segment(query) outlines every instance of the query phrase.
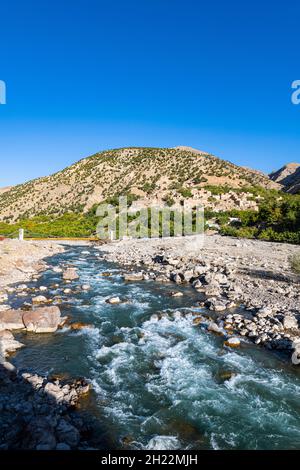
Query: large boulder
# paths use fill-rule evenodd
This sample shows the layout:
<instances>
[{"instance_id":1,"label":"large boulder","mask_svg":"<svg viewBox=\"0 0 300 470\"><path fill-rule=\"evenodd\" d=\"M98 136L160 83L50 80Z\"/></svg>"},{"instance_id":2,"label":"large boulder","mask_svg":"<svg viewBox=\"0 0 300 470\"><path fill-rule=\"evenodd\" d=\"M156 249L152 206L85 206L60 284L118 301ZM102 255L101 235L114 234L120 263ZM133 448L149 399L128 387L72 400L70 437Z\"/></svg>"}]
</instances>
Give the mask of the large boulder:
<instances>
[{"instance_id":1,"label":"large boulder","mask_svg":"<svg viewBox=\"0 0 300 470\"><path fill-rule=\"evenodd\" d=\"M23 313L23 321L27 331L38 333L48 333L55 332L60 325L63 324L64 320L61 316L60 309L56 306L49 307L44 307L38 308L34 310Z\"/></svg>"},{"instance_id":2,"label":"large boulder","mask_svg":"<svg viewBox=\"0 0 300 470\"><path fill-rule=\"evenodd\" d=\"M22 310L18 310L8 309L10 310L2 311L0 313L0 330L11 330L24 329L23 316L24 312Z\"/></svg>"}]
</instances>

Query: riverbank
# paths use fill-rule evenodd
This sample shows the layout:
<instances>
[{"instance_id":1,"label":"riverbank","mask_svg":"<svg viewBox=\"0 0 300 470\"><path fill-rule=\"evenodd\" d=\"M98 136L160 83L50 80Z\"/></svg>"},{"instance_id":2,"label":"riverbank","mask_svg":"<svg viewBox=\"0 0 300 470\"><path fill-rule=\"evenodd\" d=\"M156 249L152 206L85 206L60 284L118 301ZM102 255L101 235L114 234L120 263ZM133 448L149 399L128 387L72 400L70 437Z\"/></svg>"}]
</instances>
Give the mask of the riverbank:
<instances>
[{"instance_id":1,"label":"riverbank","mask_svg":"<svg viewBox=\"0 0 300 470\"><path fill-rule=\"evenodd\" d=\"M27 281L45 269L46 264L43 259L63 251L63 247L58 243L47 241L23 241L6 239L0 242L0 296L4 287L10 284Z\"/></svg>"},{"instance_id":2,"label":"riverbank","mask_svg":"<svg viewBox=\"0 0 300 470\"><path fill-rule=\"evenodd\" d=\"M115 262L141 272L131 278L138 280L150 277L159 282L171 281L179 285L189 283L199 292L199 305L207 308L217 314L215 332L232 332L270 349L287 351L290 355L299 350L300 338L300 314L299 310L300 300L300 279L291 271L289 259L300 251L297 245L272 243L255 240L243 240L215 235L205 236L201 247L201 239L196 237L169 239L126 240L112 243L101 248L104 258L109 261ZM297 362L295 354L292 361ZM243 306L237 313L236 308Z\"/></svg>"}]
</instances>

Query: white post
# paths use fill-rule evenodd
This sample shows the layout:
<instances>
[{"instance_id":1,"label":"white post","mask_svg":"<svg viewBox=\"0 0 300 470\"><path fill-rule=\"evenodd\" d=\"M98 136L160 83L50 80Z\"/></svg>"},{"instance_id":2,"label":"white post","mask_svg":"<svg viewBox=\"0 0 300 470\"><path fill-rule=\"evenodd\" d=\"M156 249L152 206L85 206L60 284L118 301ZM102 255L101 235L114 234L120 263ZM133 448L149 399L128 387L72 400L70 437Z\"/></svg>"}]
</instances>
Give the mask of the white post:
<instances>
[{"instance_id":1,"label":"white post","mask_svg":"<svg viewBox=\"0 0 300 470\"><path fill-rule=\"evenodd\" d=\"M24 239L24 229L19 229L19 241L23 241Z\"/></svg>"},{"instance_id":2,"label":"white post","mask_svg":"<svg viewBox=\"0 0 300 470\"><path fill-rule=\"evenodd\" d=\"M110 240L113 241L114 239L114 233L111 229L110 234Z\"/></svg>"}]
</instances>

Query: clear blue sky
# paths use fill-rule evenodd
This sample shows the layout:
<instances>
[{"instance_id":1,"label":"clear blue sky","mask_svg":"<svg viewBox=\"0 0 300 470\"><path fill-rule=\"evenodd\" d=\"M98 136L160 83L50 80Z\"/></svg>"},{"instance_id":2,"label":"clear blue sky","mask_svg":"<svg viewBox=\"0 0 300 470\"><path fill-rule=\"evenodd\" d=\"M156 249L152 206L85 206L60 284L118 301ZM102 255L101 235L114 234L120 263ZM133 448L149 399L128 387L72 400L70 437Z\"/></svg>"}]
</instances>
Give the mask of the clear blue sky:
<instances>
[{"instance_id":1,"label":"clear blue sky","mask_svg":"<svg viewBox=\"0 0 300 470\"><path fill-rule=\"evenodd\" d=\"M300 106L291 105L291 82L300 78L299 44L300 40L300 2L254 0L250 1L152 0L18 0L1 3L0 42L1 46L0 79L7 83L7 105L0 105L0 153L1 163L0 186L10 185L57 171L79 159L102 149L129 146L163 146L188 145L202 149L234 162L268 171L290 161L300 161Z\"/></svg>"}]
</instances>

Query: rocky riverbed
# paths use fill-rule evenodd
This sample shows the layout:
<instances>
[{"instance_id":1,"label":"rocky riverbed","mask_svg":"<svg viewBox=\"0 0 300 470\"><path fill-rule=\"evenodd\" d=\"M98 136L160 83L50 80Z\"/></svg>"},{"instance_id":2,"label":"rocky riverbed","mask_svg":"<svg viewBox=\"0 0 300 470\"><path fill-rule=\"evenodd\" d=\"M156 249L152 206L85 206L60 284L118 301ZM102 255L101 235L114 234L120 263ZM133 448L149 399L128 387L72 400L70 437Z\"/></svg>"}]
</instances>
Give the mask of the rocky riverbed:
<instances>
[{"instance_id":1,"label":"rocky riverbed","mask_svg":"<svg viewBox=\"0 0 300 470\"><path fill-rule=\"evenodd\" d=\"M199 294L199 305L207 308L217 314L213 328L220 334L229 332L239 336L235 341L236 346L243 337L268 348L288 352L294 364L300 363L298 356L300 352L300 279L290 270L289 258L300 251L298 246L232 238L213 235L201 239L197 237L147 240L124 240L107 245L101 248L106 260L120 263L128 267L129 273L124 277L128 282L152 278L159 282L174 282L174 284L191 284ZM202 322L200 316L197 322Z\"/></svg>"}]
</instances>

